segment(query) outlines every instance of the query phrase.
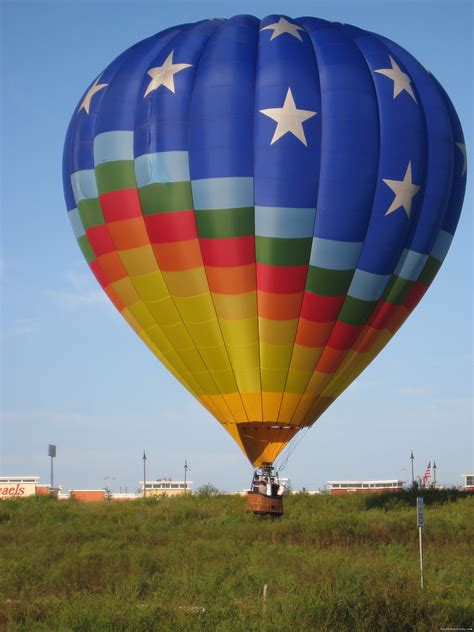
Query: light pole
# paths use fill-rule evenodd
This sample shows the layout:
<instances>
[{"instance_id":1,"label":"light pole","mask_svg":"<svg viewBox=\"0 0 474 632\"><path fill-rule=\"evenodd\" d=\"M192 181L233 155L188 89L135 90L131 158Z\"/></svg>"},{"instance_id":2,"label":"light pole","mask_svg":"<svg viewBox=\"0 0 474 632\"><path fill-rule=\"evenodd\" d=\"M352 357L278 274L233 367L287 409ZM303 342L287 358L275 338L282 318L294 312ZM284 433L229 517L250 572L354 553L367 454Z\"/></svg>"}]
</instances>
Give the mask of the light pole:
<instances>
[{"instance_id":1,"label":"light pole","mask_svg":"<svg viewBox=\"0 0 474 632\"><path fill-rule=\"evenodd\" d=\"M145 499L146 495L146 461L147 459L145 451L143 453L143 480L143 496Z\"/></svg>"},{"instance_id":2,"label":"light pole","mask_svg":"<svg viewBox=\"0 0 474 632\"><path fill-rule=\"evenodd\" d=\"M434 477L433 485L436 490L436 472L437 468L436 461L433 461L433 479Z\"/></svg>"},{"instance_id":3,"label":"light pole","mask_svg":"<svg viewBox=\"0 0 474 632\"><path fill-rule=\"evenodd\" d=\"M49 456L51 460L50 467L50 486L52 490L54 486L53 460L56 456L56 446L49 443L48 448L48 456Z\"/></svg>"},{"instance_id":4,"label":"light pole","mask_svg":"<svg viewBox=\"0 0 474 632\"><path fill-rule=\"evenodd\" d=\"M412 482L412 487L414 487L415 480L414 477L414 458L413 451L411 451L411 457L410 455L411 464Z\"/></svg>"},{"instance_id":5,"label":"light pole","mask_svg":"<svg viewBox=\"0 0 474 632\"><path fill-rule=\"evenodd\" d=\"M189 469L189 467L187 464L187 460L185 460L184 469L184 495L186 495L187 491L187 473Z\"/></svg>"}]
</instances>

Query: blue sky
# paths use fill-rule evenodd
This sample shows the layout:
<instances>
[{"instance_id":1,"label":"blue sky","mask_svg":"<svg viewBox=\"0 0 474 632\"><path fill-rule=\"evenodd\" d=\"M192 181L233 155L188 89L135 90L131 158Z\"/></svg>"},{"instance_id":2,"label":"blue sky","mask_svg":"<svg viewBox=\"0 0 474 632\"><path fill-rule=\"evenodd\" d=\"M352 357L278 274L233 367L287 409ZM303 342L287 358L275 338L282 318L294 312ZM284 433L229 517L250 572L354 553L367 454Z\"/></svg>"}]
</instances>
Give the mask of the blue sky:
<instances>
[{"instance_id":1,"label":"blue sky","mask_svg":"<svg viewBox=\"0 0 474 632\"><path fill-rule=\"evenodd\" d=\"M113 486L134 489L142 475L141 454L147 449L149 477L181 477L185 457L191 465L195 486L211 480L220 488L231 490L246 486L252 469L225 431L164 369L105 298L82 257L69 224L62 194L61 161L65 131L74 109L85 88L109 62L130 45L171 25L212 17L229 17L238 13L308 15L355 24L391 38L409 50L436 75L454 102L463 126L469 153L472 143L473 10L471 1L365 2L232 1L86 2L3 1L2 10L2 210L1 223L2 361L0 465L1 475L37 475L49 479L47 443L57 443L56 480L65 487L103 487L105 475L117 476ZM410 449L415 452L417 473L422 473L430 459L436 458L440 482L459 484L461 473L473 470L472 361L472 186L469 182L463 213L450 253L428 294L386 349L310 430L295 449L285 470L295 487L316 488L333 479L408 478Z\"/></svg>"}]
</instances>

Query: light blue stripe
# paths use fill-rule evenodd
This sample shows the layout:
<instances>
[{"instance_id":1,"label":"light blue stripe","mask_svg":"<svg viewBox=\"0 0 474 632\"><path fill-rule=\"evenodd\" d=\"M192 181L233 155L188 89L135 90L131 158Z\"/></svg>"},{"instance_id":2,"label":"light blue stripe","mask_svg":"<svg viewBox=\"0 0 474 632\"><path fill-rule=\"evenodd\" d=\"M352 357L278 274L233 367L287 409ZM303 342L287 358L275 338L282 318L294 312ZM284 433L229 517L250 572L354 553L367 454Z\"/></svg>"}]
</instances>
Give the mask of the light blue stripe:
<instances>
[{"instance_id":1,"label":"light blue stripe","mask_svg":"<svg viewBox=\"0 0 474 632\"><path fill-rule=\"evenodd\" d=\"M68 212L69 219L71 223L74 233L77 239L85 234L85 231L77 207Z\"/></svg>"},{"instance_id":2,"label":"light blue stripe","mask_svg":"<svg viewBox=\"0 0 474 632\"><path fill-rule=\"evenodd\" d=\"M364 242L349 242L325 239L314 236L310 258L310 265L333 270L351 270L356 267L362 248Z\"/></svg>"},{"instance_id":3,"label":"light blue stripe","mask_svg":"<svg viewBox=\"0 0 474 632\"><path fill-rule=\"evenodd\" d=\"M255 206L255 233L257 236L281 238L297 238L312 237L314 228L315 208L293 208L273 207Z\"/></svg>"},{"instance_id":4,"label":"light blue stripe","mask_svg":"<svg viewBox=\"0 0 474 632\"><path fill-rule=\"evenodd\" d=\"M354 274L348 293L349 296L362 300L369 301L374 301L379 299L383 292L391 276L392 275L381 275L368 272L363 270L357 269Z\"/></svg>"},{"instance_id":5,"label":"light blue stripe","mask_svg":"<svg viewBox=\"0 0 474 632\"><path fill-rule=\"evenodd\" d=\"M71 175L71 183L77 205L82 199L89 199L98 197L98 193L94 169L89 169L76 172Z\"/></svg>"},{"instance_id":6,"label":"light blue stripe","mask_svg":"<svg viewBox=\"0 0 474 632\"><path fill-rule=\"evenodd\" d=\"M252 207L254 203L253 177L224 177L222 178L214 178L195 180L192 181L192 191L195 210L205 210L237 208Z\"/></svg>"},{"instance_id":7,"label":"light blue stripe","mask_svg":"<svg viewBox=\"0 0 474 632\"><path fill-rule=\"evenodd\" d=\"M93 149L94 155L94 164L96 165L108 162L124 160L134 160L133 142L134 143L133 137L134 135L132 131L109 131L97 135L94 139L94 145Z\"/></svg>"},{"instance_id":8,"label":"light blue stripe","mask_svg":"<svg viewBox=\"0 0 474 632\"><path fill-rule=\"evenodd\" d=\"M189 157L187 151L169 151L142 155L135 159L135 167L137 186L140 187L155 183L182 182L190 180L189 167Z\"/></svg>"},{"instance_id":9,"label":"light blue stripe","mask_svg":"<svg viewBox=\"0 0 474 632\"><path fill-rule=\"evenodd\" d=\"M413 281L417 280L427 260L428 255L406 249L402 253L398 265L394 272L395 275L406 280Z\"/></svg>"},{"instance_id":10,"label":"light blue stripe","mask_svg":"<svg viewBox=\"0 0 474 632\"><path fill-rule=\"evenodd\" d=\"M443 262L445 258L453 239L453 235L447 231L441 230L440 231L436 241L431 253L431 257L432 256L441 262Z\"/></svg>"}]
</instances>

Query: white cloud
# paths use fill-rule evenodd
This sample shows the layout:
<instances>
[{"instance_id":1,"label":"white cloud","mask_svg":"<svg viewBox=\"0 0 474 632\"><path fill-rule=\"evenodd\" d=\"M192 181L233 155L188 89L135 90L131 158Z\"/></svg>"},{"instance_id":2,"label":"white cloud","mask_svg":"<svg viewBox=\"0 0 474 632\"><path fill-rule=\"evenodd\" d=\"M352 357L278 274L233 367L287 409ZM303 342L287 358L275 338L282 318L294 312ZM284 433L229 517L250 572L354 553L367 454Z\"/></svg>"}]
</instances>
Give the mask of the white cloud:
<instances>
[{"instance_id":1,"label":"white cloud","mask_svg":"<svg viewBox=\"0 0 474 632\"><path fill-rule=\"evenodd\" d=\"M4 334L5 337L16 336L25 336L30 334L37 330L38 320L31 318L21 318L13 321L13 323L5 329Z\"/></svg>"},{"instance_id":2,"label":"white cloud","mask_svg":"<svg viewBox=\"0 0 474 632\"><path fill-rule=\"evenodd\" d=\"M48 290L47 294L53 298L62 305L68 308L72 308L91 305L104 304L108 302L107 296L104 292L97 284L92 275L74 271L70 271L65 274L67 287L60 290Z\"/></svg>"}]
</instances>

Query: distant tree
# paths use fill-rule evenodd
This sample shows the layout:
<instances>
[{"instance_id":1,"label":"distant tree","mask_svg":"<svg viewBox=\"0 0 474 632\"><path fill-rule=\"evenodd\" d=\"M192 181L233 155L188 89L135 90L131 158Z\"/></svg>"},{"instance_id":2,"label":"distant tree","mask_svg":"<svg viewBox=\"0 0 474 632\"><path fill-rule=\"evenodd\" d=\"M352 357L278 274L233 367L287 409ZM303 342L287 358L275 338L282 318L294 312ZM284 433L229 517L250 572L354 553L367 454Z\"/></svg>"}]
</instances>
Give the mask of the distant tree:
<instances>
[{"instance_id":1,"label":"distant tree","mask_svg":"<svg viewBox=\"0 0 474 632\"><path fill-rule=\"evenodd\" d=\"M195 492L195 494L208 497L213 496L219 495L221 493L219 489L212 484L210 483L206 483L199 487Z\"/></svg>"}]
</instances>

